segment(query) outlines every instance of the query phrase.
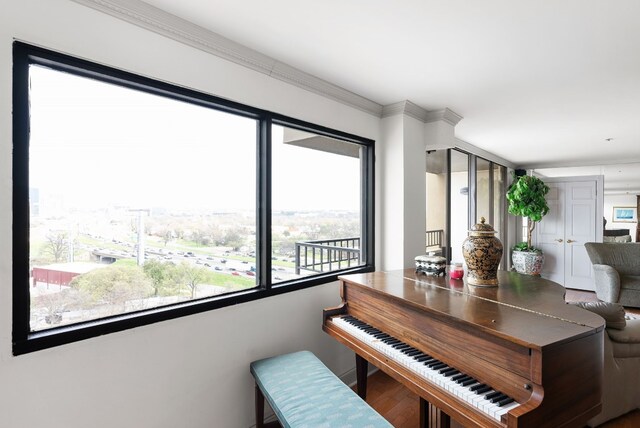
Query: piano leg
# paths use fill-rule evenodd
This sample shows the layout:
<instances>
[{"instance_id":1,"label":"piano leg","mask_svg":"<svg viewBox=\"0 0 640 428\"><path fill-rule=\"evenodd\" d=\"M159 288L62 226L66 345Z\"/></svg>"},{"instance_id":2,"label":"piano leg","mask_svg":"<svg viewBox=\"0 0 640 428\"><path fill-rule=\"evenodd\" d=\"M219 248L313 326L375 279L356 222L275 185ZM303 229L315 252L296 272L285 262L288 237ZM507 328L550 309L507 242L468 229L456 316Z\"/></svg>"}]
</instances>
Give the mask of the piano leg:
<instances>
[{"instance_id":1,"label":"piano leg","mask_svg":"<svg viewBox=\"0 0 640 428\"><path fill-rule=\"evenodd\" d=\"M356 361L356 369L357 391L358 395L364 400L366 400L367 379L368 365L368 361L359 355L355 353Z\"/></svg>"},{"instance_id":2,"label":"piano leg","mask_svg":"<svg viewBox=\"0 0 640 428\"><path fill-rule=\"evenodd\" d=\"M445 413L421 397L420 398L420 428L450 428L450 417Z\"/></svg>"}]
</instances>

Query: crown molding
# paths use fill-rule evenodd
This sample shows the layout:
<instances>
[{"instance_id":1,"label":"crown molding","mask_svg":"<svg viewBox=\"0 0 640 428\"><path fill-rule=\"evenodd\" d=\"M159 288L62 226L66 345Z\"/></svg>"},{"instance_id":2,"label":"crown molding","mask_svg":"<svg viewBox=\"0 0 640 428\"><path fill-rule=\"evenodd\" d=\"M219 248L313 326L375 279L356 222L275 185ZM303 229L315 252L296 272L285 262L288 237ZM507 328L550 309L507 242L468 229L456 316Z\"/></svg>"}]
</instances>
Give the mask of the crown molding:
<instances>
[{"instance_id":1,"label":"crown molding","mask_svg":"<svg viewBox=\"0 0 640 428\"><path fill-rule=\"evenodd\" d=\"M421 121L425 122L429 112L425 109L408 100L404 100L393 104L385 105L382 109L381 117L383 118L401 114L409 116Z\"/></svg>"},{"instance_id":2,"label":"crown molding","mask_svg":"<svg viewBox=\"0 0 640 428\"><path fill-rule=\"evenodd\" d=\"M402 114L412 117L425 123L430 123L438 121L443 121L453 126L455 126L464 118L448 108L440 110L429 111L408 100L407 100L388 105L385 105L382 109L381 117L383 118L395 115Z\"/></svg>"},{"instance_id":3,"label":"crown molding","mask_svg":"<svg viewBox=\"0 0 640 428\"><path fill-rule=\"evenodd\" d=\"M216 33L139 0L71 0L77 3L86 6L203 51L285 82L376 116L381 117L383 108L380 104L319 78L283 63L252 49L224 37Z\"/></svg>"},{"instance_id":4,"label":"crown molding","mask_svg":"<svg viewBox=\"0 0 640 428\"><path fill-rule=\"evenodd\" d=\"M454 126L455 126L464 118L448 108L446 108L441 110L429 111L425 121L426 123L442 120Z\"/></svg>"}]
</instances>

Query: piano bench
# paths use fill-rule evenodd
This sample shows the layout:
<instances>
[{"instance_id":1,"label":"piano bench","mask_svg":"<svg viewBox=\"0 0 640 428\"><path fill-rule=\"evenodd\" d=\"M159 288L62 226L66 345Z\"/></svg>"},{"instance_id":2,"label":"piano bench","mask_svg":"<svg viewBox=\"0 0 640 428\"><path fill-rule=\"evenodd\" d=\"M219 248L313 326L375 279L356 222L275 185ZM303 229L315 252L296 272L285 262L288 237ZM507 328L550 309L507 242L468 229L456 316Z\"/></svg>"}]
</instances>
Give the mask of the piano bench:
<instances>
[{"instance_id":1,"label":"piano bench","mask_svg":"<svg viewBox=\"0 0 640 428\"><path fill-rule=\"evenodd\" d=\"M328 369L314 354L308 351L302 351L254 361L250 365L250 370L255 380L256 386L255 392L256 428L264 427L264 399L266 399L284 428L307 427L348 427L393 428L390 424Z\"/></svg>"}]
</instances>

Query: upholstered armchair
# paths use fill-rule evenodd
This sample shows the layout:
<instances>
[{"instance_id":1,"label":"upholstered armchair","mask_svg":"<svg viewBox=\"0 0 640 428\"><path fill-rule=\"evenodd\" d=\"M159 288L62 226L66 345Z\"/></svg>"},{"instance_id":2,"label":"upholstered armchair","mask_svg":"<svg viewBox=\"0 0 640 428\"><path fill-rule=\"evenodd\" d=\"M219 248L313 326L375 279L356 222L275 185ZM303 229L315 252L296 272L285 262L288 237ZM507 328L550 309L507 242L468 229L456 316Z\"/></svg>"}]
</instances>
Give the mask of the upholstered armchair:
<instances>
[{"instance_id":1,"label":"upholstered armchair","mask_svg":"<svg viewBox=\"0 0 640 428\"><path fill-rule=\"evenodd\" d=\"M588 255L593 265L596 294L599 300L614 303L619 303L625 306L640 307L640 243L586 243L585 247Z\"/></svg>"},{"instance_id":2,"label":"upholstered armchair","mask_svg":"<svg viewBox=\"0 0 640 428\"><path fill-rule=\"evenodd\" d=\"M631 319L625 316L624 309L621 304L601 302L582 302L573 304L602 316L606 323L604 338L604 356L602 412L588 422L588 426L594 427L640 407L640 319Z\"/></svg>"}]
</instances>

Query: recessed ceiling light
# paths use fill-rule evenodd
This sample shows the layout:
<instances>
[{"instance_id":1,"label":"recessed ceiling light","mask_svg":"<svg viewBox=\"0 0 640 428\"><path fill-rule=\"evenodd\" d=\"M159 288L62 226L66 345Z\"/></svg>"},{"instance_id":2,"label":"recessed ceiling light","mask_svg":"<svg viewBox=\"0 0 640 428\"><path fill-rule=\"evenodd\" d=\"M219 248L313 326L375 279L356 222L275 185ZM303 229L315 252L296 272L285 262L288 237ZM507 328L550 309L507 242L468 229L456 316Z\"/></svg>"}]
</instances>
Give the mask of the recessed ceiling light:
<instances>
[{"instance_id":1,"label":"recessed ceiling light","mask_svg":"<svg viewBox=\"0 0 640 428\"><path fill-rule=\"evenodd\" d=\"M614 140L614 138L606 138L605 141L609 142Z\"/></svg>"}]
</instances>

